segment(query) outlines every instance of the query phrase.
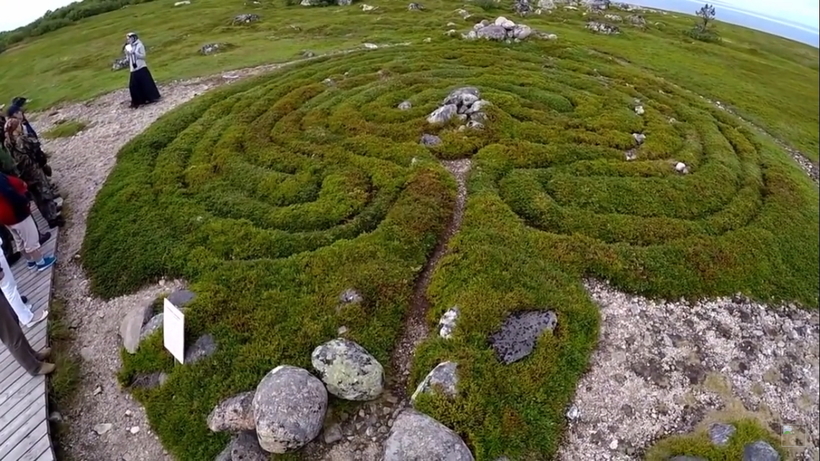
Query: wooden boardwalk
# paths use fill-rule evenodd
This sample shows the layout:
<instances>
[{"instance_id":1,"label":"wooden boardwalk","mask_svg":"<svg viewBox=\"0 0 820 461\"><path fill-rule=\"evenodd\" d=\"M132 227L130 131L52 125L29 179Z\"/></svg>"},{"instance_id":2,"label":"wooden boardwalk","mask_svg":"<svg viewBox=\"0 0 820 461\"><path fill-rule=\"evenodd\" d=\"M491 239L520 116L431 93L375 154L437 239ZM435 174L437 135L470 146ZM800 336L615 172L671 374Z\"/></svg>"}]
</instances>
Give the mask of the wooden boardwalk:
<instances>
[{"instance_id":1,"label":"wooden boardwalk","mask_svg":"<svg viewBox=\"0 0 820 461\"><path fill-rule=\"evenodd\" d=\"M46 379L42 376L32 377L20 367L5 347L0 344L0 461L52 461L56 459L50 438L48 416L48 396ZM32 271L27 268L25 262L22 258L11 267L20 294L27 297L35 315L48 307L50 301L53 273L53 267L41 272ZM23 329L34 350L40 350L47 345L47 318L30 329ZM49 229L44 219L35 210L34 215L41 233L48 231L52 237L43 247L48 255L56 252L58 228Z\"/></svg>"}]
</instances>

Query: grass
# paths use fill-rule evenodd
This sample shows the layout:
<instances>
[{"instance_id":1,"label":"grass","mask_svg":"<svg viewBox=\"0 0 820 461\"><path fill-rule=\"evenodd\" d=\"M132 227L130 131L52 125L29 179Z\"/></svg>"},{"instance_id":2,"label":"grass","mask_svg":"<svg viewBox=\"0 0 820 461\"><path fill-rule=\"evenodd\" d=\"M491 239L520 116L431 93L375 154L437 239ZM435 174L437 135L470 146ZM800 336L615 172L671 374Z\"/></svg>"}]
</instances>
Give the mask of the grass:
<instances>
[{"instance_id":1,"label":"grass","mask_svg":"<svg viewBox=\"0 0 820 461\"><path fill-rule=\"evenodd\" d=\"M53 139L69 137L73 136L85 129L88 125L84 122L73 120L64 120L59 122L51 129L44 134L45 139Z\"/></svg>"},{"instance_id":2,"label":"grass","mask_svg":"<svg viewBox=\"0 0 820 461\"><path fill-rule=\"evenodd\" d=\"M781 149L727 114L658 75L610 58L616 47L641 45L659 51L674 46L722 47L710 44L683 45L669 33L626 31L623 37L598 38L579 29L575 39L504 44L462 41L436 35L426 15L410 28L412 13L385 4L389 12L362 33L375 42L383 26L418 36L436 36L432 43L315 59L208 93L171 112L123 148L90 213L81 257L96 294L112 298L164 276L185 277L197 295L186 314L187 342L208 331L216 337L220 351L194 366L175 367L158 334L148 338L136 355L126 357L120 378L126 383L139 372L165 371L171 376L162 388L136 392L165 447L181 460L211 459L226 445L227 435L209 433L204 419L219 399L253 388L271 368L284 363L309 368L312 348L334 337L340 325L385 365L399 334L413 284L452 211L456 185L437 160L471 157L474 163L464 224L432 277L428 318L432 326L447 308L458 304L462 314L453 340L432 337L419 348L412 370L411 388L440 360L459 362L459 399L421 396L418 406L461 434L479 459L551 459L562 437L565 410L597 338L598 312L580 282L587 276L605 278L627 291L668 298L726 295L741 291L759 300L795 301L816 309L818 301L820 215L817 188ZM486 340L510 311L545 308L556 311L560 322L527 359L505 367L496 360ZM424 120L452 88L474 84L491 103L486 130L458 133L452 126L429 127ZM337 309L339 294L349 286L361 291L364 303ZM634 162L624 161L624 151L634 147L633 131L648 135ZM718 70L705 66L675 82L685 86ZM444 142L430 151L417 143L423 133L439 134ZM349 8L313 10L314 18L360 14ZM685 161L693 173L679 176L672 166ZM632 110L637 97L647 111L642 117ZM395 105L407 98L413 109L399 112Z\"/></svg>"},{"instance_id":3,"label":"grass","mask_svg":"<svg viewBox=\"0 0 820 461\"><path fill-rule=\"evenodd\" d=\"M75 337L66 321L66 302L62 299L56 297L51 300L49 308L48 332L52 354L50 361L56 365L56 370L49 376L49 403L51 411L64 411L73 405L77 394L77 390L81 379L80 358L70 352L71 346ZM63 460L65 455L62 451L61 438L67 431L66 422L52 422L52 437L59 455Z\"/></svg>"},{"instance_id":4,"label":"grass","mask_svg":"<svg viewBox=\"0 0 820 461\"><path fill-rule=\"evenodd\" d=\"M372 3L380 9L366 13L357 8L324 8L286 7L284 2L267 0L256 4L215 0L198 0L187 6L173 7L171 1L140 4L90 18L35 39L25 41L0 54L0 100L8 100L21 93L33 98L32 109L49 107L60 102L81 100L128 85L127 71L111 72L111 61L119 56L125 31L137 30L148 47L148 62L153 74L161 81L212 74L224 70L295 59L304 48L319 53L352 48L366 42L380 43L414 41L418 47L421 40L429 36L440 42L451 21L464 32L485 15L492 15L475 5L439 0L425 1L425 12L407 12L405 4ZM693 16L645 13L650 26L644 30L627 27L618 37L594 35L582 28L587 18L579 11L560 10L551 14L529 17L523 22L543 31L557 33L559 41L611 54L651 73L677 83L697 93L729 105L817 161L820 106L818 102L818 50L802 44L723 23L716 24L724 40L718 45L692 40L683 33L692 28ZM211 57L197 54L202 44L227 41L236 47ZM260 13L262 22L234 27L229 21L239 13ZM463 6L475 15L465 21L454 11ZM510 2L506 0L492 16L509 11ZM484 0L479 5L493 7Z\"/></svg>"},{"instance_id":5,"label":"grass","mask_svg":"<svg viewBox=\"0 0 820 461\"><path fill-rule=\"evenodd\" d=\"M730 421L725 422L735 426L736 430L725 446L717 446L711 443L706 426L692 434L672 436L658 442L645 456L645 461L666 461L677 455L699 457L708 461L734 461L742 459L744 445L762 440L767 442L779 452L782 459L790 459L785 451L780 446L779 439L753 419L742 419L744 420Z\"/></svg>"}]
</instances>

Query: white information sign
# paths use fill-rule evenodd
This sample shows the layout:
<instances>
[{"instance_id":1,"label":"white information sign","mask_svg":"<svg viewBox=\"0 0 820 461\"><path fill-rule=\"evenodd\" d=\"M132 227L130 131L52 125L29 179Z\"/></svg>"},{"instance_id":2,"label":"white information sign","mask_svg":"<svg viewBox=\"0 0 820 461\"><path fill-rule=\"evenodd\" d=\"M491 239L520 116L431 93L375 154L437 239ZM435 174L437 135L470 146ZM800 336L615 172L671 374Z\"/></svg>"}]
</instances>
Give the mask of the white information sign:
<instances>
[{"instance_id":1,"label":"white information sign","mask_svg":"<svg viewBox=\"0 0 820 461\"><path fill-rule=\"evenodd\" d=\"M163 323L164 346L180 363L184 363L184 314L166 298L164 300Z\"/></svg>"}]
</instances>

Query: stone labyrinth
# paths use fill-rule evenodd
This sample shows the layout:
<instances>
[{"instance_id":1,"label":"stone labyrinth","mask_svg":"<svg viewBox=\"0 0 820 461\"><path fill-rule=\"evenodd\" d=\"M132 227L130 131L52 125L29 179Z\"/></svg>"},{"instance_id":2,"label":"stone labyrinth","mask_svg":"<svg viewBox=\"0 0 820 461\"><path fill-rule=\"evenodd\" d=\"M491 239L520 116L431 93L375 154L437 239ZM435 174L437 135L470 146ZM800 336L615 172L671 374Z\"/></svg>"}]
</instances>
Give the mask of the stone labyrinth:
<instances>
[{"instance_id":1,"label":"stone labyrinth","mask_svg":"<svg viewBox=\"0 0 820 461\"><path fill-rule=\"evenodd\" d=\"M730 114L659 79L591 52L547 40L504 45L480 42L383 49L317 59L209 93L167 115L124 148L89 217L83 260L98 294L111 298L162 276L185 277L196 297L186 308L187 343L207 335L217 346L195 363L177 367L162 347L162 334L147 334L135 354L126 354L121 379L146 406L151 423L169 451L182 460L212 459L226 448L257 450L252 431L267 452L297 451L310 460L341 439L377 445L387 459L403 459L418 448L422 434L462 459L548 459L558 449L568 405L597 338L598 310L582 286L584 277L603 278L624 290L650 296L686 298L744 293L759 299L818 305L817 189L779 148L758 136ZM356 433L360 401L375 399L385 409L371 433ZM232 419L211 413L221 401L236 395ZM504 329L539 311L547 317L508 331ZM144 376L162 372L165 378L148 386L136 385ZM446 311L444 329L436 326Z\"/></svg>"}]
</instances>

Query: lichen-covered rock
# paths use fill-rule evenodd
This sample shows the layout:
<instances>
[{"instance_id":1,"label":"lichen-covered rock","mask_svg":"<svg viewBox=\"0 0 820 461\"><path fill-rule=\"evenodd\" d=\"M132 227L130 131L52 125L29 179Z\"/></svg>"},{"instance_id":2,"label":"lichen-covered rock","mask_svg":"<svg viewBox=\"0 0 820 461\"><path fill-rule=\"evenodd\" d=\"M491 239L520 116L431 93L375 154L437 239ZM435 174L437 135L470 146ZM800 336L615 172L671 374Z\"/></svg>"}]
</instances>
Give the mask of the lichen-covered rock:
<instances>
[{"instance_id":1,"label":"lichen-covered rock","mask_svg":"<svg viewBox=\"0 0 820 461\"><path fill-rule=\"evenodd\" d=\"M431 124L438 124L445 123L455 116L457 112L457 106L454 104L447 104L438 108L429 115L426 121Z\"/></svg>"},{"instance_id":2,"label":"lichen-covered rock","mask_svg":"<svg viewBox=\"0 0 820 461\"><path fill-rule=\"evenodd\" d=\"M506 29L502 26L493 24L482 28L475 31L477 38L484 38L490 40L504 40L506 37Z\"/></svg>"},{"instance_id":3,"label":"lichen-covered rock","mask_svg":"<svg viewBox=\"0 0 820 461\"><path fill-rule=\"evenodd\" d=\"M474 457L466 445L455 432L428 416L410 409L405 409L397 418L384 445L383 461L473 461Z\"/></svg>"},{"instance_id":4,"label":"lichen-covered rock","mask_svg":"<svg viewBox=\"0 0 820 461\"><path fill-rule=\"evenodd\" d=\"M506 365L522 359L531 354L539 338L544 332L553 330L557 323L557 317L553 311L525 311L512 314L506 319L499 330L491 335L490 342L499 360Z\"/></svg>"},{"instance_id":5,"label":"lichen-covered rock","mask_svg":"<svg viewBox=\"0 0 820 461\"><path fill-rule=\"evenodd\" d=\"M450 361L439 363L428 375L427 375L417 387L411 397L411 401L415 401L420 394L440 392L444 395L450 397L456 396L458 379L457 374L457 363Z\"/></svg>"},{"instance_id":6,"label":"lichen-covered rock","mask_svg":"<svg viewBox=\"0 0 820 461\"><path fill-rule=\"evenodd\" d=\"M771 445L764 441L757 441L744 446L742 457L742 461L780 461L780 455Z\"/></svg>"},{"instance_id":7,"label":"lichen-covered rock","mask_svg":"<svg viewBox=\"0 0 820 461\"><path fill-rule=\"evenodd\" d=\"M207 419L207 423L210 430L214 432L228 431L232 432L249 431L254 430L253 405L254 391L241 393L222 401L212 410Z\"/></svg>"},{"instance_id":8,"label":"lichen-covered rock","mask_svg":"<svg viewBox=\"0 0 820 461\"><path fill-rule=\"evenodd\" d=\"M379 396L383 390L384 382L384 374L382 365L360 345L350 340L342 338L337 338L319 346L314 350L311 357L313 366L318 372L328 391L335 396L348 400L361 401L372 400Z\"/></svg>"},{"instance_id":9,"label":"lichen-covered rock","mask_svg":"<svg viewBox=\"0 0 820 461\"><path fill-rule=\"evenodd\" d=\"M726 446L734 433L735 433L736 429L733 425L721 423L715 423L710 426L708 431L711 442L718 446Z\"/></svg>"},{"instance_id":10,"label":"lichen-covered rock","mask_svg":"<svg viewBox=\"0 0 820 461\"><path fill-rule=\"evenodd\" d=\"M321 381L304 369L291 366L280 366L275 368L264 377L257 387L252 403L256 431L260 446L266 451L280 454L297 450L316 438L321 431L327 407L328 399L327 391Z\"/></svg>"}]
</instances>

